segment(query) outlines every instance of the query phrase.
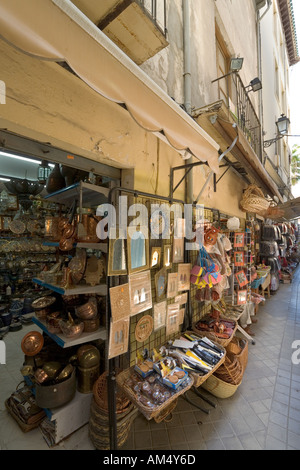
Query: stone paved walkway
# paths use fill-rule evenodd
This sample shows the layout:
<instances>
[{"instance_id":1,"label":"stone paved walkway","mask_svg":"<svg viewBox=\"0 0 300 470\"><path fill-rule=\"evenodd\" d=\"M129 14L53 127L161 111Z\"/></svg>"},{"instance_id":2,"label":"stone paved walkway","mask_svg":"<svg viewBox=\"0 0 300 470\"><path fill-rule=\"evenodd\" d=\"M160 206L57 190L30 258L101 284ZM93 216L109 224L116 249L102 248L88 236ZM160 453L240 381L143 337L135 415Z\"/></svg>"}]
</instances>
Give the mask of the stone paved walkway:
<instances>
[{"instance_id":1,"label":"stone paved walkway","mask_svg":"<svg viewBox=\"0 0 300 470\"><path fill-rule=\"evenodd\" d=\"M194 402L209 409L210 413L206 414L182 398L179 399L171 421L158 424L153 421L147 421L142 415L138 415L123 449L140 450L211 450L215 449L238 450L285 450L300 449L300 364L292 364L293 342L300 339L300 268L297 269L292 284L281 284L279 291L258 308L258 322L251 327L255 334L255 344L249 344L249 354L248 363L242 383L234 395L227 399L216 399L210 395L217 405L214 409L197 396L192 394ZM9 333L5 339L7 350L7 365L0 365L0 449L26 449L49 450L38 428L24 435L5 409L4 402L22 378L20 372L23 356L20 346L21 338L33 327L29 325L19 332ZM65 449L90 450L94 449L88 434L88 424L52 449ZM296 358L300 359L300 344L298 345L299 353Z\"/></svg>"}]
</instances>

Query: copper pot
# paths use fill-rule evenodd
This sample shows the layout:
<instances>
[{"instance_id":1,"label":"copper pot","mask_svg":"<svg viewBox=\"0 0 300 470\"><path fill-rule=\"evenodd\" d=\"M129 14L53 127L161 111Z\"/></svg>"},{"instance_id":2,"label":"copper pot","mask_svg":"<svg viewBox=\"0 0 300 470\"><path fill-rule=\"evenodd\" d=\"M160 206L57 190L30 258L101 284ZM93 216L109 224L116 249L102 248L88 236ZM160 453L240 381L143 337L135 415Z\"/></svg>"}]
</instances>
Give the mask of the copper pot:
<instances>
[{"instance_id":1,"label":"copper pot","mask_svg":"<svg viewBox=\"0 0 300 470\"><path fill-rule=\"evenodd\" d=\"M100 242L100 241L97 235L96 230L98 222L103 218L101 217L95 216L91 214L82 214L80 220L80 215L77 215L75 221L76 219L77 225L81 222L81 235L77 236L77 241L79 242L92 243L96 243Z\"/></svg>"},{"instance_id":2,"label":"copper pot","mask_svg":"<svg viewBox=\"0 0 300 470\"><path fill-rule=\"evenodd\" d=\"M96 318L87 320L83 320L84 326L84 332L93 332L98 330L100 325L100 319L98 315Z\"/></svg>"},{"instance_id":3,"label":"copper pot","mask_svg":"<svg viewBox=\"0 0 300 470\"><path fill-rule=\"evenodd\" d=\"M47 216L45 219L45 237L49 237L50 238L54 241L58 241L61 239L62 235L62 231L60 227L59 223L61 219L58 217L53 217Z\"/></svg>"}]
</instances>

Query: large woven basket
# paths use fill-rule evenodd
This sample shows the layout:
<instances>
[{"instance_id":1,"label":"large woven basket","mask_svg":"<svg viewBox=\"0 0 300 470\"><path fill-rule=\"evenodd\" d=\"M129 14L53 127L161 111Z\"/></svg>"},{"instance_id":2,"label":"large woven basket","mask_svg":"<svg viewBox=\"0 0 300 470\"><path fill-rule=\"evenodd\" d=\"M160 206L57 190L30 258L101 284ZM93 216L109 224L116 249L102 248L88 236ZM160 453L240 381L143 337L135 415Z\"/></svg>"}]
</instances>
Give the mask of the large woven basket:
<instances>
[{"instance_id":1,"label":"large woven basket","mask_svg":"<svg viewBox=\"0 0 300 470\"><path fill-rule=\"evenodd\" d=\"M244 371L245 371L248 361L248 342L246 339L242 339L235 336L230 343L226 346L226 350L228 354L234 354L239 362L243 370Z\"/></svg>"},{"instance_id":2,"label":"large woven basket","mask_svg":"<svg viewBox=\"0 0 300 470\"><path fill-rule=\"evenodd\" d=\"M218 398L228 398L232 396L237 390L240 384L231 384L224 381L214 375L212 375L202 384L202 388L204 389L213 395Z\"/></svg>"},{"instance_id":3,"label":"large woven basket","mask_svg":"<svg viewBox=\"0 0 300 470\"><path fill-rule=\"evenodd\" d=\"M180 389L174 394L163 404L151 407L146 406L141 403L137 399L134 393L126 384L127 379L134 373L134 367L125 370L118 374L116 378L119 387L123 390L130 400L139 410L145 417L148 420L155 419L155 421L159 422L167 416L174 408L172 405L173 402L177 401L178 397L183 394L194 385L194 381L193 377L189 376L187 380L187 385L184 387L180 387ZM166 411L168 412L166 415Z\"/></svg>"},{"instance_id":4,"label":"large woven basket","mask_svg":"<svg viewBox=\"0 0 300 470\"><path fill-rule=\"evenodd\" d=\"M245 191L243 195L242 199L240 203L242 209L246 212L254 213L258 213L263 211L267 211L270 205L270 202L266 200L262 191L259 187L254 184L250 184Z\"/></svg>"},{"instance_id":5,"label":"large woven basket","mask_svg":"<svg viewBox=\"0 0 300 470\"><path fill-rule=\"evenodd\" d=\"M95 401L100 409L108 413L108 401L107 380L108 372L106 371L96 380L93 386L93 394ZM117 386L116 401L116 412L117 414L121 413L129 407L130 401L125 393Z\"/></svg>"},{"instance_id":6,"label":"large woven basket","mask_svg":"<svg viewBox=\"0 0 300 470\"><path fill-rule=\"evenodd\" d=\"M208 379L208 377L212 375L215 371L216 372L219 367L224 363L226 355L226 349L222 347L224 354L224 355L220 360L216 366L210 371L206 374L202 376L196 373L192 372L188 373L193 377L194 381L194 387L197 388ZM186 331L187 334L195 334L195 332ZM201 335L196 335L200 337L201 339Z\"/></svg>"},{"instance_id":7,"label":"large woven basket","mask_svg":"<svg viewBox=\"0 0 300 470\"><path fill-rule=\"evenodd\" d=\"M196 326L197 322L194 324L192 328L194 333L195 333L200 336L205 336L211 340L219 345L220 345L225 348L231 341L237 329L238 324L234 319L233 321L235 322L235 326L234 326L232 335L227 339L223 339L217 336L213 331L214 330L209 331L201 330L197 329Z\"/></svg>"},{"instance_id":8,"label":"large woven basket","mask_svg":"<svg viewBox=\"0 0 300 470\"><path fill-rule=\"evenodd\" d=\"M240 383L243 377L244 370L236 355L227 353L224 363L218 368L214 375L224 381L231 384L236 385Z\"/></svg>"}]
</instances>

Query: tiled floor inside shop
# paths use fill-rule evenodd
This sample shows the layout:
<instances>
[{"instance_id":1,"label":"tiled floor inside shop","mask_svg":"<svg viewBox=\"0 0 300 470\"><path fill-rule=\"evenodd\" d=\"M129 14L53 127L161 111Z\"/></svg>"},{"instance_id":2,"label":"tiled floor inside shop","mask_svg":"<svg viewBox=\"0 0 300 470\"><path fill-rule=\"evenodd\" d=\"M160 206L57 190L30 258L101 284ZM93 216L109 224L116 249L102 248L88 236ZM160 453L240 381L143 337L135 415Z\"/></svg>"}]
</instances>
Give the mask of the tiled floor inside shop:
<instances>
[{"instance_id":1,"label":"tiled floor inside shop","mask_svg":"<svg viewBox=\"0 0 300 470\"><path fill-rule=\"evenodd\" d=\"M138 415L123 449L181 450L243 450L287 450L300 449L300 364L293 364L291 358L296 349L292 349L293 342L300 339L300 266L296 271L292 284L281 284L279 291L266 300L265 305L260 304L257 317L258 322L251 327L255 334L255 345L249 343L249 353L248 364L241 385L231 398L219 399L210 396L218 406L215 408L191 394L196 402L210 410L209 414L204 413L183 398L179 399L171 421L158 424L153 421L147 421L142 415ZM20 346L21 339L33 326L29 325L18 332L9 333L5 338L7 354L6 365L0 365L0 449L19 450L25 449L50 450L38 428L25 434L8 414L4 405L5 399L14 391L16 386L22 379L20 372L23 356ZM51 449L56 450L66 449L87 450L94 449L88 434L88 424ZM300 351L294 357L300 360Z\"/></svg>"}]
</instances>

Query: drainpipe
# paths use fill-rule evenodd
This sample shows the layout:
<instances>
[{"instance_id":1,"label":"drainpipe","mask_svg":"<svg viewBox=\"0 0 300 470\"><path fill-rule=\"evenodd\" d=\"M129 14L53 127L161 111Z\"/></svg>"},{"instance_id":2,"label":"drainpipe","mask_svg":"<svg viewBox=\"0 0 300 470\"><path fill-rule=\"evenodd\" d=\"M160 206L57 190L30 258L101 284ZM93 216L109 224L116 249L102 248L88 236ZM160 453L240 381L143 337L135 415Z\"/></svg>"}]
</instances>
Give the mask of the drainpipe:
<instances>
[{"instance_id":1,"label":"drainpipe","mask_svg":"<svg viewBox=\"0 0 300 470\"><path fill-rule=\"evenodd\" d=\"M192 112L191 97L191 62L190 39L190 9L189 0L182 0L183 22L183 47L184 69L184 105L186 111L190 116ZM186 193L186 201L189 205L193 203L193 170L188 173L186 180L186 185L185 189ZM193 164L193 157L192 157L185 162L188 164Z\"/></svg>"},{"instance_id":2,"label":"drainpipe","mask_svg":"<svg viewBox=\"0 0 300 470\"><path fill-rule=\"evenodd\" d=\"M267 8L261 16L260 15L259 11L258 9L257 16L257 46L258 68L258 75L262 83L262 64L261 41L261 30L260 26L261 22L264 17L268 12L272 5L272 0L267 0L268 3ZM261 137L263 143L263 121L264 123L263 109L262 90L258 93L260 93L259 100L259 110L261 126ZM264 155L262 149L263 166L265 166L265 160Z\"/></svg>"}]
</instances>

